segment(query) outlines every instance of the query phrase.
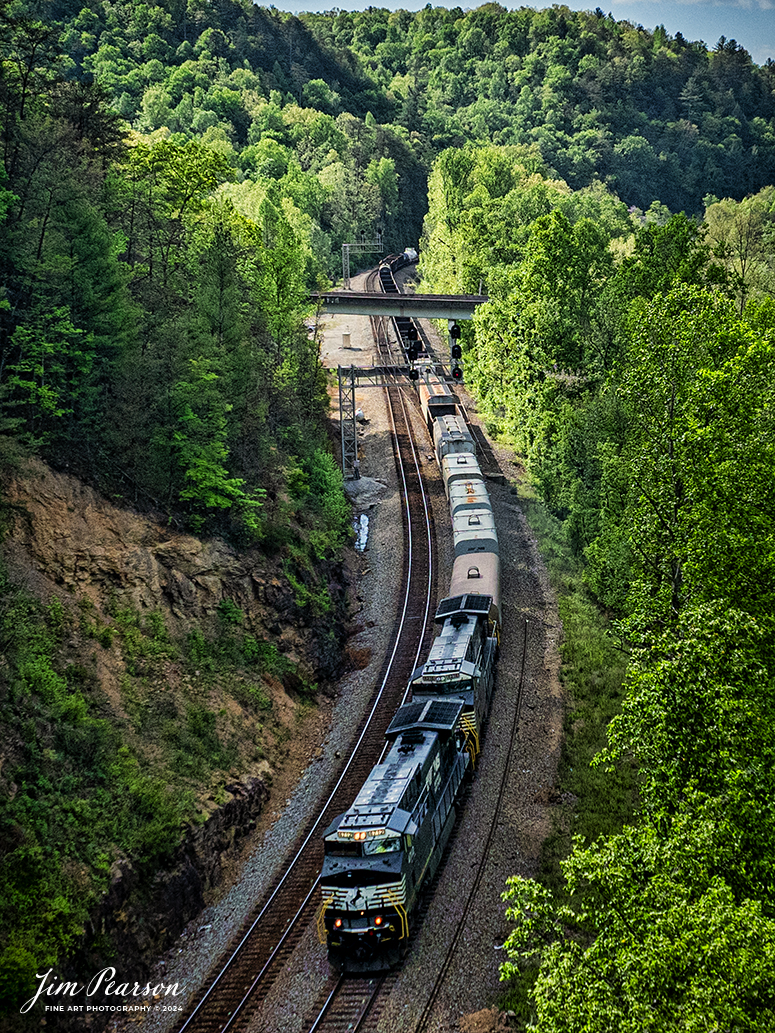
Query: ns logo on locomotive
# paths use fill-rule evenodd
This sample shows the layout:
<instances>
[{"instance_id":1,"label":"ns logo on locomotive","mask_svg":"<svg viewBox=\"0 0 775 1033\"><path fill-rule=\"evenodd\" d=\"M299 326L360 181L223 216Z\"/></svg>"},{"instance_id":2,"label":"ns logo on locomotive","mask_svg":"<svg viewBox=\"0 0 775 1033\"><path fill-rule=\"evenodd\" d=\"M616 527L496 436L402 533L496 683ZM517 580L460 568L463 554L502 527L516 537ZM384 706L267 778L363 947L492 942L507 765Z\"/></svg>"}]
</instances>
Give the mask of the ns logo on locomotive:
<instances>
[{"instance_id":1,"label":"ns logo on locomotive","mask_svg":"<svg viewBox=\"0 0 775 1033\"><path fill-rule=\"evenodd\" d=\"M434 875L455 822L455 804L467 773L473 769L480 746L481 729L487 713L492 690L500 621L500 556L492 508L470 434L454 397L427 366L419 385L420 400L441 469L452 522L455 555L449 594L440 604L435 617L439 630L427 659L410 677L411 701L400 707L387 729L388 753L372 770L349 809L334 820L324 834L324 862L321 878L322 902L318 930L327 943L330 963L340 971L378 971L395 966L407 950L412 918L422 886Z\"/></svg>"}]
</instances>

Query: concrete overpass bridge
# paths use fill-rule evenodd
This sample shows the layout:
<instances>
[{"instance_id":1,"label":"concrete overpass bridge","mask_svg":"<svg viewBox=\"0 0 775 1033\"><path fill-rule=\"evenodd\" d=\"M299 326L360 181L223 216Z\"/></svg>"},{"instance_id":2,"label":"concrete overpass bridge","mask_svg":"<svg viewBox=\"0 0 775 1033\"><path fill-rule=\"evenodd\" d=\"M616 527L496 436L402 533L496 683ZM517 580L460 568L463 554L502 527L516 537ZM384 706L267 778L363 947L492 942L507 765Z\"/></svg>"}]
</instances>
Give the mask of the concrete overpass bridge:
<instances>
[{"instance_id":1,"label":"concrete overpass bridge","mask_svg":"<svg viewBox=\"0 0 775 1033\"><path fill-rule=\"evenodd\" d=\"M404 294L396 291L360 292L346 289L312 293L311 297L320 312L333 315L353 315L392 319L401 344L402 323L415 319L430 319L447 320L450 330L450 345L453 337L459 337L459 330L455 333L455 323L473 318L477 306L489 300L485 295L446 295ZM340 427L342 442L342 464L345 477L358 476L355 386L383 385L390 376L404 376L409 371L406 365L400 366L338 367Z\"/></svg>"},{"instance_id":2,"label":"concrete overpass bridge","mask_svg":"<svg viewBox=\"0 0 775 1033\"><path fill-rule=\"evenodd\" d=\"M344 314L432 319L444 319L456 321L472 319L477 306L490 300L484 295L443 295L401 294L332 290L325 292L315 292L311 296L322 312L330 314Z\"/></svg>"}]
</instances>

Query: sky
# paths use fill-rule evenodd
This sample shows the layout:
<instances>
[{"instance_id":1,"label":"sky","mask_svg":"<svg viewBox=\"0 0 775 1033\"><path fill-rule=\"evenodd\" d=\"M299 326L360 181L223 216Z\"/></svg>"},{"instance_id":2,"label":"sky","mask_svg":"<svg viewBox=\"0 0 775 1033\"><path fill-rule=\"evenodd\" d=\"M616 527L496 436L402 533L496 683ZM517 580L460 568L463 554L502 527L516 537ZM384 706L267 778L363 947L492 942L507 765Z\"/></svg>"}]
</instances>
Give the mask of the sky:
<instances>
[{"instance_id":1,"label":"sky","mask_svg":"<svg viewBox=\"0 0 775 1033\"><path fill-rule=\"evenodd\" d=\"M763 64L769 58L775 59L775 0L678 0L674 2L662 0L562 0L573 10L593 10L598 6L618 20L626 19L651 30L661 23L672 36L679 30L687 40L703 40L711 50L721 36L735 40L747 49L756 63ZM329 10L335 8L346 10L362 10L370 5L395 9L417 10L425 6L429 0L321 0L274 0L274 7L292 12ZM472 8L479 6L479 2L467 3L462 0L430 0L433 6ZM551 5L552 0L536 3L522 3L511 0L498 0L505 7L529 6L538 8Z\"/></svg>"}]
</instances>

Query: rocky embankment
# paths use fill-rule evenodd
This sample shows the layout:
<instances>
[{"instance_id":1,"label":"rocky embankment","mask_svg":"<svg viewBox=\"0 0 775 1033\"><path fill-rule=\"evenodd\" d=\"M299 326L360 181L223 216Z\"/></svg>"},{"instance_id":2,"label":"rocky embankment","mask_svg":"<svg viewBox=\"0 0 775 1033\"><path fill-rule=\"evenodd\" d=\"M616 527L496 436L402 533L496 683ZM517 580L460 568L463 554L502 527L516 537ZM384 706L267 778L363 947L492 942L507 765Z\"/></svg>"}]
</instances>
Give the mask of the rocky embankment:
<instances>
[{"instance_id":1,"label":"rocky embankment","mask_svg":"<svg viewBox=\"0 0 775 1033\"><path fill-rule=\"evenodd\" d=\"M106 613L109 606L128 605L140 612L161 611L172 633L188 631L193 621L214 617L224 598L244 609L249 627L278 637L292 659L320 662L315 645L319 631L295 603L292 591L280 572L280 563L270 561L257 549L239 553L220 539L203 540L177 531L164 523L113 505L81 481L34 461L21 476L12 477L3 488L11 516L11 530L2 548L11 573L41 597L56 591L72 598L91 600L99 613ZM341 596L342 589L334 582L329 586Z\"/></svg>"},{"instance_id":2,"label":"rocky embankment","mask_svg":"<svg viewBox=\"0 0 775 1033\"><path fill-rule=\"evenodd\" d=\"M204 908L207 897L222 886L229 860L237 855L246 838L254 831L259 817L271 794L265 779L249 778L243 782L226 786L228 798L201 826L190 826L167 866L149 879L138 872L129 858L118 861L112 866L110 887L88 922L83 946L71 964L74 970L92 973L106 965L105 946L109 942L111 956L121 959L122 978L145 976L158 955L179 937L186 924Z\"/></svg>"},{"instance_id":3,"label":"rocky embankment","mask_svg":"<svg viewBox=\"0 0 775 1033\"><path fill-rule=\"evenodd\" d=\"M283 572L282 556L269 558L258 549L240 552L219 539L202 540L171 528L161 521L115 505L75 478L34 461L2 484L7 531L1 548L11 580L47 606L56 597L66 618L57 667L77 666L87 681L93 710L117 725L142 764L164 775L166 742L148 714L177 715L183 724L192 704L209 710L221 740L229 743L230 767L208 773L202 784L187 787L195 798L197 810L162 870L149 871L130 856L113 857L108 888L90 912L82 945L70 964L57 970L75 979L120 960L123 978L145 978L153 962L230 879L241 852L285 797L324 735L331 709L328 686L342 664L346 608L343 570L333 564L315 573L327 583L334 611L319 619L299 604ZM274 668L257 674L213 665L200 673L187 645L192 633L209 643L223 633L224 603L230 616L238 614L239 632L276 657ZM129 614L134 628L143 629L151 614L170 645L149 660L130 651L116 615ZM4 750L5 772L14 770L13 732ZM0 774L0 789L12 796L16 788ZM247 692L260 692L261 707L251 707Z\"/></svg>"}]
</instances>

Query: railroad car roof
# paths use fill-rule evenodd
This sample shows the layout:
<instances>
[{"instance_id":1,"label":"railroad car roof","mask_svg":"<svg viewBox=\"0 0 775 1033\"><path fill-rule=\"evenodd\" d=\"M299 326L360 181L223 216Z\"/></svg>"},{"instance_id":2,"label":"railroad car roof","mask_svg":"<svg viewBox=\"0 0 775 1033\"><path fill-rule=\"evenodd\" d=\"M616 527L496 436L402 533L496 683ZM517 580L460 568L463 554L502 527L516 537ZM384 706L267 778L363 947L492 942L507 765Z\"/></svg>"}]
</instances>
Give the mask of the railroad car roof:
<instances>
[{"instance_id":1,"label":"railroad car roof","mask_svg":"<svg viewBox=\"0 0 775 1033\"><path fill-rule=\"evenodd\" d=\"M459 416L455 414L441 414L435 418L434 433L440 435L450 433L457 433L465 435L469 440L473 441L471 434L464 420Z\"/></svg>"},{"instance_id":2,"label":"railroad car roof","mask_svg":"<svg viewBox=\"0 0 775 1033\"><path fill-rule=\"evenodd\" d=\"M348 811L343 815L338 827L339 831L352 832L380 828L402 832L410 817L408 810L400 808L418 768L424 769L433 755L439 734L451 734L456 727L464 705L461 701L431 699L404 705L397 711L386 733L387 737L395 740L384 762L375 765Z\"/></svg>"},{"instance_id":3,"label":"railroad car roof","mask_svg":"<svg viewBox=\"0 0 775 1033\"><path fill-rule=\"evenodd\" d=\"M456 614L463 613L487 617L493 602L492 596L472 593L466 594L446 598L440 603L435 615L435 621L443 621Z\"/></svg>"},{"instance_id":4,"label":"railroad car roof","mask_svg":"<svg viewBox=\"0 0 775 1033\"><path fill-rule=\"evenodd\" d=\"M440 633L434 640L426 662L422 668L424 676L447 674L458 674L468 677L474 676L475 666L469 654L469 648L475 628L475 621L463 616L458 621L447 620Z\"/></svg>"},{"instance_id":5,"label":"railroad car roof","mask_svg":"<svg viewBox=\"0 0 775 1033\"><path fill-rule=\"evenodd\" d=\"M453 453L443 458L443 468L449 475L458 474L465 476L477 475L481 477L481 473L477 459L473 452L463 452L459 453Z\"/></svg>"},{"instance_id":6,"label":"railroad car roof","mask_svg":"<svg viewBox=\"0 0 775 1033\"><path fill-rule=\"evenodd\" d=\"M385 734L387 738L394 738L400 734L422 729L451 733L455 728L462 708L462 704L441 699L433 699L428 701L414 702L403 705L395 714Z\"/></svg>"}]
</instances>

